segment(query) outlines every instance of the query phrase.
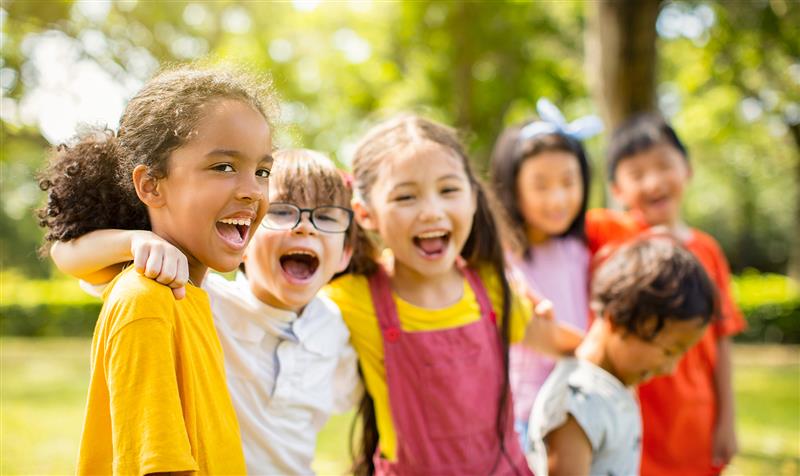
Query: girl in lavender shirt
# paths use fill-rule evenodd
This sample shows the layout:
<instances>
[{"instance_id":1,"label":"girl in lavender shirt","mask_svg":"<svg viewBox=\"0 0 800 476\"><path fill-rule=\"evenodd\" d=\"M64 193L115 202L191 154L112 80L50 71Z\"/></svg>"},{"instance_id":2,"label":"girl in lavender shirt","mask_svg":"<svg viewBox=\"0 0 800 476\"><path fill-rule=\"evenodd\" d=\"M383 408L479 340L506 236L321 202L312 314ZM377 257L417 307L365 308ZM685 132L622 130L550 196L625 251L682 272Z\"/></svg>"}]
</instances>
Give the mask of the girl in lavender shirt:
<instances>
[{"instance_id":1,"label":"girl in lavender shirt","mask_svg":"<svg viewBox=\"0 0 800 476\"><path fill-rule=\"evenodd\" d=\"M589 117L567 124L558 109L546 100L539 100L537 107L540 118L509 127L502 133L494 147L491 162L493 187L512 224L518 251L509 253L515 279L552 302L556 319L584 331L588 328L588 276L590 256L585 240L584 223L590 179L588 160L580 140L600 132L602 125L598 119ZM553 360L520 346L512 346L510 350L510 382L513 394L516 426L525 447L528 421L537 393L555 365Z\"/></svg>"}]
</instances>

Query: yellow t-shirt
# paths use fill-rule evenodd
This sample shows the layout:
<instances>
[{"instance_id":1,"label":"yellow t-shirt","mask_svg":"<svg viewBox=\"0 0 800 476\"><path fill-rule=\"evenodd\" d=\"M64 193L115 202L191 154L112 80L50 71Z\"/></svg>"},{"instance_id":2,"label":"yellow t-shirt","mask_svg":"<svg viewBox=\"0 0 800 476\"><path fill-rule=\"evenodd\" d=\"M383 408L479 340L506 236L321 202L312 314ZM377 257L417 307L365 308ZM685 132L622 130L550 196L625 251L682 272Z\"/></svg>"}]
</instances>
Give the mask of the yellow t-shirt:
<instances>
[{"instance_id":1,"label":"yellow t-shirt","mask_svg":"<svg viewBox=\"0 0 800 476\"><path fill-rule=\"evenodd\" d=\"M77 469L78 474L112 474L139 475L158 472L194 471L203 474L242 474L246 472L238 424L226 386L222 351L213 323L207 293L189 284L185 299L175 301L170 289L138 274L132 267L121 272L104 291L104 304L93 336L90 385Z\"/></svg>"},{"instance_id":2,"label":"yellow t-shirt","mask_svg":"<svg viewBox=\"0 0 800 476\"><path fill-rule=\"evenodd\" d=\"M384 456L393 462L396 458L396 434L390 406L386 381L382 336L372 301L366 277L361 275L345 275L335 280L324 288L324 292L340 307L345 322L351 332L351 342L357 353L364 376L366 387L374 401L375 412L380 439L380 447ZM455 328L477 321L480 317L480 308L468 282L463 280L464 291L461 299L450 307L435 310L422 308L409 303L394 295L395 302L402 330L408 332ZM524 336L526 325L532 314L531 303L512 294L510 330L510 341L515 342L521 341ZM480 269L479 273L498 317L500 324L502 305L502 289L496 274L487 267Z\"/></svg>"}]
</instances>

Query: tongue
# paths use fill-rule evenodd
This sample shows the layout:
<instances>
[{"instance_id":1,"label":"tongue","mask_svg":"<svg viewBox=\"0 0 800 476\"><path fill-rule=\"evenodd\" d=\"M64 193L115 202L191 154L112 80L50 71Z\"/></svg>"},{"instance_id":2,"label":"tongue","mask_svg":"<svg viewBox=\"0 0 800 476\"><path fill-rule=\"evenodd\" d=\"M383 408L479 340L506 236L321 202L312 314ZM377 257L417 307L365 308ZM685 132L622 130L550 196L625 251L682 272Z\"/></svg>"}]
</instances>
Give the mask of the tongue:
<instances>
[{"instance_id":1,"label":"tongue","mask_svg":"<svg viewBox=\"0 0 800 476\"><path fill-rule=\"evenodd\" d=\"M445 240L442 238L428 238L426 239L420 239L418 240L420 248L427 254L432 254L440 252L444 249L445 244Z\"/></svg>"},{"instance_id":2,"label":"tongue","mask_svg":"<svg viewBox=\"0 0 800 476\"><path fill-rule=\"evenodd\" d=\"M242 238L236 225L229 224L217 222L216 227L222 237L227 240L231 242L238 243L242 243Z\"/></svg>"},{"instance_id":3,"label":"tongue","mask_svg":"<svg viewBox=\"0 0 800 476\"><path fill-rule=\"evenodd\" d=\"M312 270L310 264L306 261L291 258L287 258L282 261L283 268L288 274L298 279L305 279L312 275Z\"/></svg>"}]
</instances>

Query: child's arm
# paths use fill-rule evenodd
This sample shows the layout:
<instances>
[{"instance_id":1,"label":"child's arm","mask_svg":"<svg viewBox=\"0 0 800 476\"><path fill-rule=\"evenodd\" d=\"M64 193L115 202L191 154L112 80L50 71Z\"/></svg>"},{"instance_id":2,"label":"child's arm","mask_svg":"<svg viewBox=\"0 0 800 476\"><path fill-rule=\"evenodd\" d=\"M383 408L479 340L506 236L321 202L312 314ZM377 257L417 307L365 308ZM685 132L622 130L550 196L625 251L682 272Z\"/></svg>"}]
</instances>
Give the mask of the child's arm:
<instances>
[{"instance_id":1,"label":"child's arm","mask_svg":"<svg viewBox=\"0 0 800 476\"><path fill-rule=\"evenodd\" d=\"M551 476L570 475L588 475L591 468L592 454L591 443L583 430L572 415L567 415L567 421L561 426L553 430L545 436L544 441L547 449L548 471Z\"/></svg>"},{"instance_id":2,"label":"child's arm","mask_svg":"<svg viewBox=\"0 0 800 476\"><path fill-rule=\"evenodd\" d=\"M712 464L716 467L722 468L729 463L738 451L738 446L735 428L735 422L734 399L732 387L731 354L731 338L726 336L717 340L717 348L718 356L714 371L714 380L716 388L717 407L718 411L716 426L714 430L712 453Z\"/></svg>"},{"instance_id":3,"label":"child's arm","mask_svg":"<svg viewBox=\"0 0 800 476\"><path fill-rule=\"evenodd\" d=\"M567 324L556 321L554 317L552 303L547 300L541 300L537 302L532 300L535 304L533 316L527 324L522 344L534 351L556 357L572 355L585 336L575 328Z\"/></svg>"},{"instance_id":4,"label":"child's arm","mask_svg":"<svg viewBox=\"0 0 800 476\"><path fill-rule=\"evenodd\" d=\"M132 261L136 270L146 276L172 288L174 296L179 299L185 296L185 285L188 280L188 262L181 251L154 233L142 230L98 230L71 241L54 243L50 251L52 259L60 270L68 274L93 284L102 284L111 281L121 270L124 263Z\"/></svg>"}]
</instances>

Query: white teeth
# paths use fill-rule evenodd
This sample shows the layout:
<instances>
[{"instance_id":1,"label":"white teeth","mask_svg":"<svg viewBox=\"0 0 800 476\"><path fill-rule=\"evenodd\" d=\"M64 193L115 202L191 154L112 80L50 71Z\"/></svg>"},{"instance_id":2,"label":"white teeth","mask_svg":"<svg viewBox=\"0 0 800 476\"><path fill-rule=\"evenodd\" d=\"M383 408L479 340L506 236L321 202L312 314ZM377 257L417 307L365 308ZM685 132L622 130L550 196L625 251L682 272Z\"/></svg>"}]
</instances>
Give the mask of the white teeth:
<instances>
[{"instance_id":1,"label":"white teeth","mask_svg":"<svg viewBox=\"0 0 800 476\"><path fill-rule=\"evenodd\" d=\"M317 256L313 253L309 251L301 250L295 250L289 252L285 254L285 256L292 255L304 255L313 257Z\"/></svg>"},{"instance_id":2,"label":"white teeth","mask_svg":"<svg viewBox=\"0 0 800 476\"><path fill-rule=\"evenodd\" d=\"M251 223L251 219L247 218L243 218L245 219L225 219L219 220L219 222L234 225L247 226L249 227Z\"/></svg>"},{"instance_id":3,"label":"white teeth","mask_svg":"<svg viewBox=\"0 0 800 476\"><path fill-rule=\"evenodd\" d=\"M422 239L438 238L447 236L448 233L443 231L433 231L431 232L427 232L416 236L417 238Z\"/></svg>"}]
</instances>

